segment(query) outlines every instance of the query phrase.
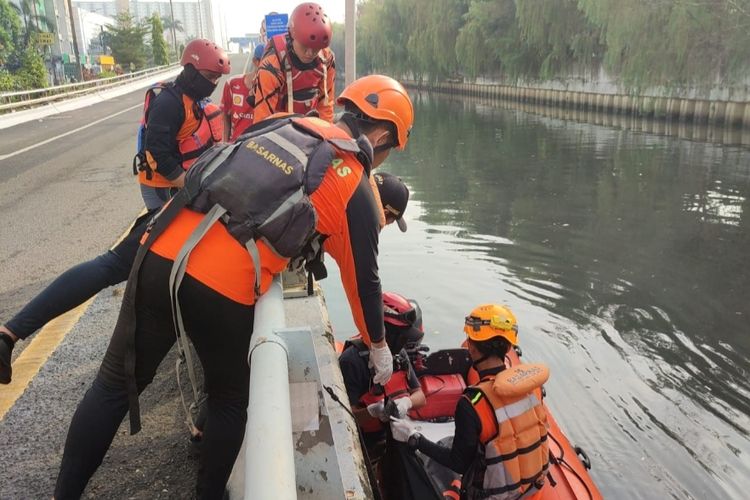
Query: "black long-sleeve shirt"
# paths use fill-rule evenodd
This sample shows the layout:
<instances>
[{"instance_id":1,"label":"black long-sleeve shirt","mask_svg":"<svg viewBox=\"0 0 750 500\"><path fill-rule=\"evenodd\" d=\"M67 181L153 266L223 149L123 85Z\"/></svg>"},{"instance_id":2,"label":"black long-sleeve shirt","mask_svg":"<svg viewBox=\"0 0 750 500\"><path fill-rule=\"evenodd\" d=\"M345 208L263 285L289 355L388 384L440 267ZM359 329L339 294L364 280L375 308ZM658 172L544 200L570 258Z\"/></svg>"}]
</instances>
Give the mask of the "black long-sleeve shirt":
<instances>
[{"instance_id":1,"label":"black long-sleeve shirt","mask_svg":"<svg viewBox=\"0 0 750 500\"><path fill-rule=\"evenodd\" d=\"M423 437L419 438L416 449L457 473L464 474L476 458L479 447L479 439L481 431L481 422L468 397L462 397L457 404L455 414L455 433L451 449L430 441ZM479 371L480 378L495 375L503 370L505 366L501 366ZM470 388L467 395L476 390Z\"/></svg>"},{"instance_id":2,"label":"black long-sleeve shirt","mask_svg":"<svg viewBox=\"0 0 750 500\"><path fill-rule=\"evenodd\" d=\"M182 98L183 92L179 86L175 85L170 89L164 89L157 95L153 99L149 106L145 139L145 148L151 155L156 163L156 171L167 179L173 180L179 177L184 171L181 166L181 157L177 137L180 130L185 120L185 110Z\"/></svg>"},{"instance_id":3,"label":"black long-sleeve shirt","mask_svg":"<svg viewBox=\"0 0 750 500\"><path fill-rule=\"evenodd\" d=\"M417 449L442 465L460 474L464 474L476 458L481 428L480 420L471 403L466 397L462 397L456 406L455 419L455 434L451 448L446 447L422 437L418 440Z\"/></svg>"}]
</instances>

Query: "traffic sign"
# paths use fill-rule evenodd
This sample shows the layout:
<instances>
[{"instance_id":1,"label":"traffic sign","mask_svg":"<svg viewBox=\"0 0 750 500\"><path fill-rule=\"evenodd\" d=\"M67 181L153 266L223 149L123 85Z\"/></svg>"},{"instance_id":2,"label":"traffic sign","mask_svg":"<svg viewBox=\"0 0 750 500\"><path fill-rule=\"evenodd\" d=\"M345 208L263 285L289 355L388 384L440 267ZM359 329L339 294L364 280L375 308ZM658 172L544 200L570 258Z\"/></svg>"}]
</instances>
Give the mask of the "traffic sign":
<instances>
[{"instance_id":1,"label":"traffic sign","mask_svg":"<svg viewBox=\"0 0 750 500\"><path fill-rule=\"evenodd\" d=\"M40 45L52 45L54 42L54 34L50 32L38 32L36 36L37 43Z\"/></svg>"},{"instance_id":2,"label":"traffic sign","mask_svg":"<svg viewBox=\"0 0 750 500\"><path fill-rule=\"evenodd\" d=\"M279 34L284 34L287 32L288 16L287 14L270 14L265 16L266 36L269 38Z\"/></svg>"}]
</instances>

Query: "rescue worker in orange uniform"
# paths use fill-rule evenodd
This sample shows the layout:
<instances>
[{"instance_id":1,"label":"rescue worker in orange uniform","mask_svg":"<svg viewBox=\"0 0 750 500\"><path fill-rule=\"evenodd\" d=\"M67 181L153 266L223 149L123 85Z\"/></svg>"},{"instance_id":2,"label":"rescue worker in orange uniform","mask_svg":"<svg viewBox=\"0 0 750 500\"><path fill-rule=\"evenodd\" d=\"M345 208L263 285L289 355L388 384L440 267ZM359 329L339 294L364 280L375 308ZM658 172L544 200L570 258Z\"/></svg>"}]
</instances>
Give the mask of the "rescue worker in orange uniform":
<instances>
[{"instance_id":1,"label":"rescue worker in orange uniform","mask_svg":"<svg viewBox=\"0 0 750 500\"><path fill-rule=\"evenodd\" d=\"M544 364L522 364L506 369L504 362L506 354L517 342L518 330L515 316L506 306L491 304L477 306L465 320L464 330L467 336L467 348L481 381L467 389L457 405L455 415L455 434L451 449L432 442L420 435L416 424L406 419L392 419L391 427L394 439L403 442L463 476L461 491L461 499L490 499L499 500L537 497L544 484L549 462L546 412L542 404L541 386L548 378L550 372Z\"/></svg>"},{"instance_id":2,"label":"rescue worker in orange uniform","mask_svg":"<svg viewBox=\"0 0 750 500\"><path fill-rule=\"evenodd\" d=\"M122 282L127 279L141 239L152 216L182 183L185 171L200 154L222 138L223 133L220 112L217 106L201 101L212 93L220 76L229 73L230 63L225 51L208 40L198 39L192 41L185 47L181 61L184 68L173 84L162 85L161 93L156 94L154 89L148 90L144 131L141 135L144 169L138 173L141 191L148 213L137 219L129 234L112 249L94 259L80 264L63 273L0 329L0 384L10 384L12 374L11 357L13 347L19 339L26 339L49 321L81 304L105 288Z\"/></svg>"},{"instance_id":3,"label":"rescue worker in orange uniform","mask_svg":"<svg viewBox=\"0 0 750 500\"><path fill-rule=\"evenodd\" d=\"M184 68L173 84L164 85L162 91L152 96L147 94L145 117L145 132L141 163L137 172L143 198L148 210L160 209L176 190L183 185L185 172L200 155L223 138L223 117L217 106L211 104L210 113L206 112L204 100L213 93L221 76L230 72L230 61L224 50L209 40L197 39L189 42L182 54L181 63Z\"/></svg>"},{"instance_id":4,"label":"rescue worker in orange uniform","mask_svg":"<svg viewBox=\"0 0 750 500\"><path fill-rule=\"evenodd\" d=\"M282 34L271 37L266 46L266 51L260 63L254 85L255 98L254 121L256 123L277 112L285 112L305 114L312 110L316 111L321 119L332 122L334 113L335 58L333 52L328 48L332 39L332 27L329 19L320 5L307 1L297 6L289 17L287 34Z\"/></svg>"},{"instance_id":5,"label":"rescue worker in orange uniform","mask_svg":"<svg viewBox=\"0 0 750 500\"><path fill-rule=\"evenodd\" d=\"M133 265L115 330L96 379L80 403L69 428L55 494L58 499L80 496L103 458L125 414L130 410L131 433L140 431L138 395L150 383L160 362L175 343L177 332L190 338L202 363L208 401L197 482L197 498L221 498L244 435L249 381L248 353L253 327L255 301L270 285L273 278L299 257L311 255L317 243L337 261L355 322L369 348L376 383L386 384L392 374L393 360L384 337L383 303L377 263L380 213L368 177L369 171L383 162L393 148L405 148L414 119L411 99L397 80L374 74L353 82L338 98L346 111L335 125L313 117L282 116L268 121L233 143L214 147L188 171L184 186L160 213L144 240Z\"/></svg>"}]
</instances>

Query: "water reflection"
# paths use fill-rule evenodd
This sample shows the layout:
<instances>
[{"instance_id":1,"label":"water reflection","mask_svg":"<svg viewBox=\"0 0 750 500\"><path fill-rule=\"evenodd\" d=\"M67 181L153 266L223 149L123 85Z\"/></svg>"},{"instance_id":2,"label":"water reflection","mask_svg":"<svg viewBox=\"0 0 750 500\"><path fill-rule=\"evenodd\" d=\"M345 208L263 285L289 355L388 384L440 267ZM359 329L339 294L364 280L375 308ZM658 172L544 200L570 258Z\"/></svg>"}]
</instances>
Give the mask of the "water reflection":
<instances>
[{"instance_id":1,"label":"water reflection","mask_svg":"<svg viewBox=\"0 0 750 500\"><path fill-rule=\"evenodd\" d=\"M550 403L566 430L594 456L596 477L606 497L741 498L750 486L750 386L747 373L750 351L747 321L750 314L748 199L750 192L750 151L651 135L665 122L653 122L653 129L633 132L603 116L586 117L603 126L566 121L568 111L559 109L557 117L545 117L497 107L483 101L417 95L417 121L407 153L393 156L385 168L402 176L411 187L414 202L408 207L409 231L403 235L388 228L383 233L381 264L384 287L417 298L423 306L431 346L455 346L461 338L461 319L474 305L491 299L508 303L518 315L526 356L551 364ZM326 285L329 304L343 303L329 281ZM347 311L339 305L332 310L335 325L341 325Z\"/></svg>"}]
</instances>

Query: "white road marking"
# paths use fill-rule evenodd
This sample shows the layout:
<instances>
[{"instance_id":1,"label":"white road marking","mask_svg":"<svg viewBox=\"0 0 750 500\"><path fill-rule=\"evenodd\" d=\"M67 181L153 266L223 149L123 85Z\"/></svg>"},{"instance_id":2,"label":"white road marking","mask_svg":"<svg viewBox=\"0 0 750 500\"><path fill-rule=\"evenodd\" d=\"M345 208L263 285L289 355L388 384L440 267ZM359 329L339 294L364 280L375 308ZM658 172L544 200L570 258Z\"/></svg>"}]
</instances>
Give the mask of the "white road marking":
<instances>
[{"instance_id":1,"label":"white road marking","mask_svg":"<svg viewBox=\"0 0 750 500\"><path fill-rule=\"evenodd\" d=\"M26 152L54 141L67 136L78 132L124 113L137 108L142 108L143 104L141 103L130 107L113 114L100 119L78 128L64 133L11 153L4 155L0 155L0 161L7 159Z\"/></svg>"}]
</instances>

